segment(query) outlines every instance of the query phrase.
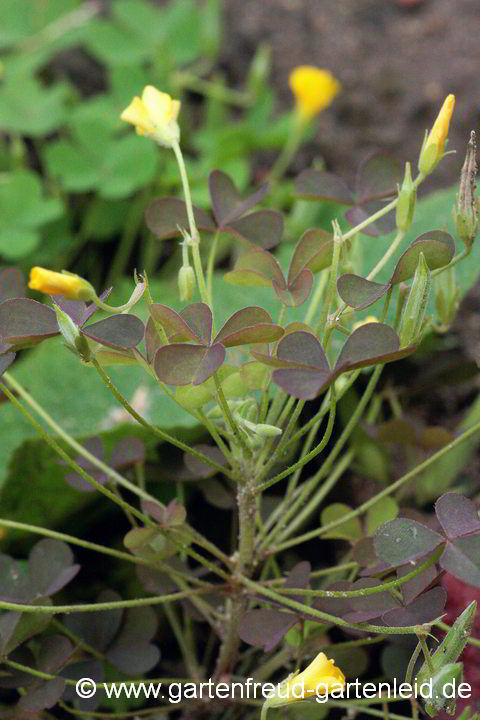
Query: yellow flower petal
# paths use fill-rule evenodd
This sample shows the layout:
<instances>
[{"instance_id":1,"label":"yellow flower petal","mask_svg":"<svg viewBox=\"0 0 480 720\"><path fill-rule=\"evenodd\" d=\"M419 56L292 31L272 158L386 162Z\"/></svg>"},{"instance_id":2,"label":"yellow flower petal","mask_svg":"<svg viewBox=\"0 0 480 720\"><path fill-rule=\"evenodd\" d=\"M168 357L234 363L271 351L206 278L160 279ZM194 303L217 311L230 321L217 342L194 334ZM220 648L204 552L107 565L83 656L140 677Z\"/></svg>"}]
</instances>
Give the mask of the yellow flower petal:
<instances>
[{"instance_id":1,"label":"yellow flower petal","mask_svg":"<svg viewBox=\"0 0 480 720\"><path fill-rule=\"evenodd\" d=\"M342 87L329 71L312 66L297 66L290 74L289 79L289 83L296 100L296 110L301 119L308 120L329 106Z\"/></svg>"},{"instance_id":2,"label":"yellow flower petal","mask_svg":"<svg viewBox=\"0 0 480 720\"><path fill-rule=\"evenodd\" d=\"M423 175L428 175L436 166L442 158L444 154L445 141L448 135L450 121L455 107L455 96L450 93L446 98L431 130L423 144L420 154L418 168Z\"/></svg>"},{"instance_id":3,"label":"yellow flower petal","mask_svg":"<svg viewBox=\"0 0 480 720\"><path fill-rule=\"evenodd\" d=\"M293 702L297 700L313 698L316 695L325 695L333 689L345 686L345 677L341 670L335 666L334 661L330 659L321 651L305 670L291 679L282 691L282 697L284 697L286 702Z\"/></svg>"},{"instance_id":4,"label":"yellow flower petal","mask_svg":"<svg viewBox=\"0 0 480 720\"><path fill-rule=\"evenodd\" d=\"M73 274L56 272L40 267L33 267L30 272L28 288L48 294L57 295L62 295L70 299L77 300L90 300L95 296L95 292L92 286L85 280L79 276Z\"/></svg>"},{"instance_id":5,"label":"yellow flower petal","mask_svg":"<svg viewBox=\"0 0 480 720\"><path fill-rule=\"evenodd\" d=\"M455 105L455 96L451 94L446 98L434 124L427 141L427 146L432 143L436 144L440 152L443 153L445 140L448 135L449 126Z\"/></svg>"},{"instance_id":6,"label":"yellow flower petal","mask_svg":"<svg viewBox=\"0 0 480 720\"><path fill-rule=\"evenodd\" d=\"M179 100L173 100L169 94L160 91L153 86L149 85L144 88L141 98L135 97L130 104L121 114L121 119L134 125L138 134L150 136L163 146L171 147L174 142L178 142L180 138L180 131L177 120L181 104Z\"/></svg>"}]
</instances>

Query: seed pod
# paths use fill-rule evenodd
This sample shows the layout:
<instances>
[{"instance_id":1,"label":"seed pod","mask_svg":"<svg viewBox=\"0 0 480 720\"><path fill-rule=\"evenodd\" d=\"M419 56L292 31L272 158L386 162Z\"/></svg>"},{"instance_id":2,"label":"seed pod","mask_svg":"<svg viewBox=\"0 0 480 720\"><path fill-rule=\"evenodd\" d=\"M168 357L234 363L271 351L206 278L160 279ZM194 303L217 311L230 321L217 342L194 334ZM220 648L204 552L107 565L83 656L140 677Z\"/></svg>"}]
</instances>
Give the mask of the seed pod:
<instances>
[{"instance_id":1,"label":"seed pod","mask_svg":"<svg viewBox=\"0 0 480 720\"><path fill-rule=\"evenodd\" d=\"M477 170L476 159L476 139L475 132L472 130L468 146L464 164L461 171L459 192L456 198L456 202L453 211L453 218L456 229L457 236L464 244L467 249L471 248L476 236L477 228L477 199L475 195L476 185L476 174Z\"/></svg>"},{"instance_id":2,"label":"seed pod","mask_svg":"<svg viewBox=\"0 0 480 720\"><path fill-rule=\"evenodd\" d=\"M396 225L399 230L404 231L408 230L412 223L415 210L416 200L416 190L413 185L410 162L407 162L405 168L405 173L402 186L399 190L396 212Z\"/></svg>"}]
</instances>

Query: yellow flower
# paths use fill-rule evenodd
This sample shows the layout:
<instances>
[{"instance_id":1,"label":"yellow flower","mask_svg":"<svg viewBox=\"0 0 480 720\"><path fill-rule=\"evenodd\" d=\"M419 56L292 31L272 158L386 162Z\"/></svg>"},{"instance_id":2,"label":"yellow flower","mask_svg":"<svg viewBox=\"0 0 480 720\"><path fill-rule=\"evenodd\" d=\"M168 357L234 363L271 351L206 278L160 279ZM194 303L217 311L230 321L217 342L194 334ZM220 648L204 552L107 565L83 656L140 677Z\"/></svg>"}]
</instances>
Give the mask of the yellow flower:
<instances>
[{"instance_id":1,"label":"yellow flower","mask_svg":"<svg viewBox=\"0 0 480 720\"><path fill-rule=\"evenodd\" d=\"M288 680L281 691L281 695L287 703L299 700L313 698L317 696L323 696L335 688L343 688L345 684L345 677L341 670L335 666L333 660L329 660L322 651L316 657L304 671Z\"/></svg>"},{"instance_id":2,"label":"yellow flower","mask_svg":"<svg viewBox=\"0 0 480 720\"><path fill-rule=\"evenodd\" d=\"M419 164L418 166L421 173L425 175L429 174L435 167L444 155L444 151L445 141L448 135L449 126L455 105L455 96L450 93L446 98L431 131L425 140L420 153Z\"/></svg>"},{"instance_id":3,"label":"yellow flower","mask_svg":"<svg viewBox=\"0 0 480 720\"><path fill-rule=\"evenodd\" d=\"M289 79L289 83L296 100L296 111L300 119L307 121L329 106L342 87L329 71L312 66L297 66L290 74Z\"/></svg>"},{"instance_id":4,"label":"yellow flower","mask_svg":"<svg viewBox=\"0 0 480 720\"><path fill-rule=\"evenodd\" d=\"M77 275L65 272L59 273L40 267L33 267L30 272L28 287L33 290L37 290L46 294L61 295L74 300L92 300L96 295L93 287L85 280Z\"/></svg>"},{"instance_id":5,"label":"yellow flower","mask_svg":"<svg viewBox=\"0 0 480 720\"><path fill-rule=\"evenodd\" d=\"M135 126L137 134L153 138L162 146L171 147L174 142L179 142L180 136L180 131L177 119L181 104L179 100L173 100L169 94L162 92L149 85L144 88L141 98L136 96L125 110L121 113L121 119Z\"/></svg>"}]
</instances>

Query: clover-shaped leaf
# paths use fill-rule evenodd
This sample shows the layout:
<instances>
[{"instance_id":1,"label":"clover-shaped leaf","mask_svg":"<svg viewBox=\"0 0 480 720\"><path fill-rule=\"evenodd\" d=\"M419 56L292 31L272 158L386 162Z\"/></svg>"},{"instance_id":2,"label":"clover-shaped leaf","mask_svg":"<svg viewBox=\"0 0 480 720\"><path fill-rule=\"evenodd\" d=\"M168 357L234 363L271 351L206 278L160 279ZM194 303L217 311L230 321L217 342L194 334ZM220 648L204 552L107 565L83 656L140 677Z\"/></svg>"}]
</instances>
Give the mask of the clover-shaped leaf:
<instances>
[{"instance_id":1,"label":"clover-shaped leaf","mask_svg":"<svg viewBox=\"0 0 480 720\"><path fill-rule=\"evenodd\" d=\"M62 696L66 685L64 677L56 677L49 680L39 680L35 678L35 682L30 685L27 693L20 698L17 707L27 712L39 712L54 706ZM47 674L55 674L62 668L75 651L69 639L60 635L51 635L43 639L39 651L35 669Z\"/></svg>"},{"instance_id":2,"label":"clover-shaped leaf","mask_svg":"<svg viewBox=\"0 0 480 720\"><path fill-rule=\"evenodd\" d=\"M374 541L376 553L380 559L392 565L396 565L414 560L443 545L444 549L440 561L440 566L461 580L480 587L480 521L474 504L466 498L456 493L447 493L438 499L435 509L444 534L434 531L418 522L405 518L398 518L381 526L377 531Z\"/></svg>"},{"instance_id":3,"label":"clover-shaped leaf","mask_svg":"<svg viewBox=\"0 0 480 720\"><path fill-rule=\"evenodd\" d=\"M241 197L231 179L226 173L215 169L209 176L209 187L214 218L198 207L193 208L197 229L211 232L220 231L234 235L251 246L267 249L275 246L281 239L283 232L283 217L280 212L268 209L263 209L251 212L252 208L262 200L267 191L267 184L263 185L256 191L245 199ZM148 228L160 239L178 236L181 228L189 227L185 202L175 198L157 198L147 208L145 217Z\"/></svg>"},{"instance_id":4,"label":"clover-shaped leaf","mask_svg":"<svg viewBox=\"0 0 480 720\"><path fill-rule=\"evenodd\" d=\"M143 461L145 457L145 448L144 444L140 439L132 437L126 437L119 441L115 446L108 464L112 468L119 470L133 464ZM108 476L83 456L77 456L74 461L96 479L102 485L108 481ZM66 482L71 486L83 492L94 492L95 488L74 471L70 471L65 477ZM84 441L83 444L86 449L99 460L104 461L104 451L101 437L95 436Z\"/></svg>"},{"instance_id":5,"label":"clover-shaped leaf","mask_svg":"<svg viewBox=\"0 0 480 720\"><path fill-rule=\"evenodd\" d=\"M386 198L392 197L396 194L397 186L402 180L402 169L398 161L387 155L380 153L374 153L367 157L358 168L355 185L355 189L352 193L345 183L338 177L328 172L310 169L302 172L295 181L295 187L298 194L305 198L324 200L352 206L347 212L346 216L351 225L355 225L365 220L382 207L382 201ZM393 213L389 214L364 228L362 232L368 235L377 236L393 229Z\"/></svg>"},{"instance_id":6,"label":"clover-shaped leaf","mask_svg":"<svg viewBox=\"0 0 480 720\"><path fill-rule=\"evenodd\" d=\"M399 348L400 342L396 333L390 326L380 323L369 323L356 329L346 341L340 353L333 371L329 367L323 348L317 338L309 332L295 331L288 334L278 343L276 358L256 351L251 351L256 359L275 368L272 377L275 383L294 397L311 400L328 388L341 373L375 364L391 362L400 359L413 352L414 347Z\"/></svg>"},{"instance_id":7,"label":"clover-shaped leaf","mask_svg":"<svg viewBox=\"0 0 480 720\"><path fill-rule=\"evenodd\" d=\"M252 645L260 646L267 652L274 648L293 625L298 621L300 616L291 612L286 613L271 609L255 609L246 613L241 619L238 632L242 640ZM297 564L290 572L285 580L284 587L292 589L298 588L305 589L309 583L311 564L305 561ZM295 596L288 597L301 602L303 598Z\"/></svg>"},{"instance_id":8,"label":"clover-shaped leaf","mask_svg":"<svg viewBox=\"0 0 480 720\"><path fill-rule=\"evenodd\" d=\"M350 273L342 275L337 282L337 288L340 296L346 304L359 310L369 306L385 295L390 288L413 277L418 264L420 253L423 253L426 263L431 271L447 265L453 258L455 251L455 243L450 234L440 230L435 230L424 233L411 242L409 246L399 259L389 282L383 284L372 281Z\"/></svg>"},{"instance_id":9,"label":"clover-shaped leaf","mask_svg":"<svg viewBox=\"0 0 480 720\"><path fill-rule=\"evenodd\" d=\"M227 321L213 340L211 336L213 319L209 306L203 303L193 303L179 313L164 305L152 304L150 310L153 319L162 325L171 344L158 347L154 357L154 365L158 378L165 383L179 386L191 384L194 386L201 385L219 369L225 359L226 347L269 342L279 339L283 334L283 329L272 323L271 318L266 311L258 307L248 307L236 312ZM197 344L185 344L183 340L191 340Z\"/></svg>"},{"instance_id":10,"label":"clover-shaped leaf","mask_svg":"<svg viewBox=\"0 0 480 720\"><path fill-rule=\"evenodd\" d=\"M0 580L0 598L9 602L32 603L41 598L46 598L56 593L72 580L81 567L73 562L73 554L68 546L61 541L50 539L43 539L34 545L29 556L27 570L23 570L9 557L4 555L0 556L1 575Z\"/></svg>"},{"instance_id":11,"label":"clover-shaped leaf","mask_svg":"<svg viewBox=\"0 0 480 720\"><path fill-rule=\"evenodd\" d=\"M157 664L160 654L159 649L150 642L156 633L158 621L155 613L150 607L139 607L126 610L116 609L94 612L88 614L72 613L64 618L65 625L73 632L99 651L105 654L113 665L126 674L140 674L148 671ZM108 602L120 600L120 596L115 591L105 590L97 598L98 602ZM129 647L132 653L129 657Z\"/></svg>"},{"instance_id":12,"label":"clover-shaped leaf","mask_svg":"<svg viewBox=\"0 0 480 720\"><path fill-rule=\"evenodd\" d=\"M158 160L147 145L137 136L130 134L118 137L112 133L110 128L97 119L82 119L72 124L72 139L58 139L46 147L46 162L51 175L60 178L65 189L71 192L85 192L94 190L98 192L100 197L111 200L127 197L137 190L149 184L155 175Z\"/></svg>"}]
</instances>

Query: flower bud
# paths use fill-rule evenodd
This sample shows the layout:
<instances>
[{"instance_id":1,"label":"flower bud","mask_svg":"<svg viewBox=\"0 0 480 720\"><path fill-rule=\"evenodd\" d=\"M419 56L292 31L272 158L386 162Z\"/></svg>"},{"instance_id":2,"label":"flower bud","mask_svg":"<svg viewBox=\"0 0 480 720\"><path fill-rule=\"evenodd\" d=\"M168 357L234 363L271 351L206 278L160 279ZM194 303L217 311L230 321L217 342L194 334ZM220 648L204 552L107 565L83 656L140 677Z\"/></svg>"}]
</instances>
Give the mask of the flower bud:
<instances>
[{"instance_id":1,"label":"flower bud","mask_svg":"<svg viewBox=\"0 0 480 720\"><path fill-rule=\"evenodd\" d=\"M418 341L420 336L426 311L431 283L430 272L423 253L420 253L419 259L408 298L404 307L399 331L400 343L400 347L405 347Z\"/></svg>"},{"instance_id":2,"label":"flower bud","mask_svg":"<svg viewBox=\"0 0 480 720\"><path fill-rule=\"evenodd\" d=\"M425 710L430 717L435 717L440 711L445 710L451 714L455 712L455 702L458 686L462 681L463 677L463 663L450 663L443 666L432 678L432 691L431 696L426 703Z\"/></svg>"},{"instance_id":3,"label":"flower bud","mask_svg":"<svg viewBox=\"0 0 480 720\"><path fill-rule=\"evenodd\" d=\"M447 327L451 325L456 315L459 302L459 290L456 284L456 277L455 268L453 267L447 269L435 278L435 304L438 315L441 320L443 325Z\"/></svg>"},{"instance_id":4,"label":"flower bud","mask_svg":"<svg viewBox=\"0 0 480 720\"><path fill-rule=\"evenodd\" d=\"M55 303L54 307L56 314L57 322L61 333L68 347L81 356L82 360L87 361L90 356L90 349L87 340L81 333L78 327L70 316L57 305Z\"/></svg>"},{"instance_id":5,"label":"flower bud","mask_svg":"<svg viewBox=\"0 0 480 720\"><path fill-rule=\"evenodd\" d=\"M57 295L62 295L69 299L86 301L93 300L97 297L94 289L91 284L79 276L65 271L59 273L40 267L33 267L30 272L28 288L48 294Z\"/></svg>"},{"instance_id":6,"label":"flower bud","mask_svg":"<svg viewBox=\"0 0 480 720\"><path fill-rule=\"evenodd\" d=\"M431 173L443 156L444 152L445 141L448 135L449 125L455 105L455 96L451 94L446 98L430 133L426 134L420 154L418 168L421 174L425 176Z\"/></svg>"},{"instance_id":7,"label":"flower bud","mask_svg":"<svg viewBox=\"0 0 480 720\"><path fill-rule=\"evenodd\" d=\"M194 270L191 266L182 266L179 271L178 276L178 284L180 296L180 300L190 302L193 296L193 293L196 287L196 282Z\"/></svg>"},{"instance_id":8,"label":"flower bud","mask_svg":"<svg viewBox=\"0 0 480 720\"><path fill-rule=\"evenodd\" d=\"M477 199L475 195L476 185L476 174L477 170L476 159L476 139L475 132L472 130L470 140L467 146L467 151L464 164L461 171L460 186L453 212L453 218L456 230L457 237L464 243L466 249L470 249L475 239L477 230Z\"/></svg>"},{"instance_id":9,"label":"flower bud","mask_svg":"<svg viewBox=\"0 0 480 720\"><path fill-rule=\"evenodd\" d=\"M406 232L412 224L416 202L416 189L413 184L411 172L411 167L408 161L405 167L405 173L402 186L399 190L398 199L396 209L396 225L399 230Z\"/></svg>"}]
</instances>

